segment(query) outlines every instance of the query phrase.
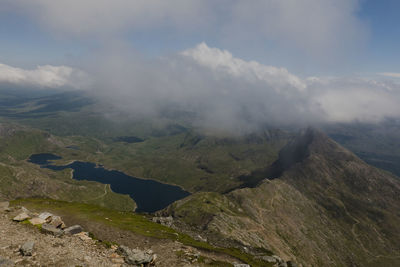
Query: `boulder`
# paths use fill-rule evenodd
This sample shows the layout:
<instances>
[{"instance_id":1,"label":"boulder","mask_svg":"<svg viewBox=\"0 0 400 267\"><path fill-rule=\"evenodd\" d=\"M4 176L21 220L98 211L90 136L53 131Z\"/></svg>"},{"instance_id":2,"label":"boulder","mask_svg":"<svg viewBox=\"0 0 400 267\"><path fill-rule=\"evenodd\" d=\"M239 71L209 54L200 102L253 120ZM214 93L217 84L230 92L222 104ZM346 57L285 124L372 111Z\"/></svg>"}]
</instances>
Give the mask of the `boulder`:
<instances>
[{"instance_id":1,"label":"boulder","mask_svg":"<svg viewBox=\"0 0 400 267\"><path fill-rule=\"evenodd\" d=\"M38 217L36 217L29 220L29 222L33 225L38 225L46 223L46 220L43 219Z\"/></svg>"},{"instance_id":2,"label":"boulder","mask_svg":"<svg viewBox=\"0 0 400 267\"><path fill-rule=\"evenodd\" d=\"M131 249L128 247L122 245L122 246L119 247L118 252L123 256L126 263L128 264L135 265L139 265L139 267L142 263L144 265L149 264L154 262L156 258L156 255L151 251L144 251L137 249Z\"/></svg>"},{"instance_id":3,"label":"boulder","mask_svg":"<svg viewBox=\"0 0 400 267\"><path fill-rule=\"evenodd\" d=\"M33 251L35 243L33 241L29 241L25 243L24 243L19 250L20 252L23 256L32 256Z\"/></svg>"},{"instance_id":4,"label":"boulder","mask_svg":"<svg viewBox=\"0 0 400 267\"><path fill-rule=\"evenodd\" d=\"M288 261L287 264L288 267L298 267L298 266L295 262L291 261Z\"/></svg>"},{"instance_id":5,"label":"boulder","mask_svg":"<svg viewBox=\"0 0 400 267\"><path fill-rule=\"evenodd\" d=\"M46 223L44 224L42 224L42 229L41 227L42 232L47 233L45 234L50 234L58 237L62 236L64 233L64 231L60 229Z\"/></svg>"},{"instance_id":6,"label":"boulder","mask_svg":"<svg viewBox=\"0 0 400 267\"><path fill-rule=\"evenodd\" d=\"M51 216L49 220L51 221L47 222L51 225L55 226L56 228L60 228L62 229L66 227L60 216L56 216L55 215Z\"/></svg>"},{"instance_id":7,"label":"boulder","mask_svg":"<svg viewBox=\"0 0 400 267\"><path fill-rule=\"evenodd\" d=\"M48 223L50 220L50 219L53 215L51 213L47 212L42 212L44 213L40 213L38 217L42 219L47 221Z\"/></svg>"},{"instance_id":8,"label":"boulder","mask_svg":"<svg viewBox=\"0 0 400 267\"><path fill-rule=\"evenodd\" d=\"M17 215L17 216L13 218L13 221L15 221L19 222L32 218L25 212L23 212Z\"/></svg>"},{"instance_id":9,"label":"boulder","mask_svg":"<svg viewBox=\"0 0 400 267\"><path fill-rule=\"evenodd\" d=\"M79 225L75 225L64 229L65 234L70 235L78 234L79 233L83 231L82 227Z\"/></svg>"}]
</instances>

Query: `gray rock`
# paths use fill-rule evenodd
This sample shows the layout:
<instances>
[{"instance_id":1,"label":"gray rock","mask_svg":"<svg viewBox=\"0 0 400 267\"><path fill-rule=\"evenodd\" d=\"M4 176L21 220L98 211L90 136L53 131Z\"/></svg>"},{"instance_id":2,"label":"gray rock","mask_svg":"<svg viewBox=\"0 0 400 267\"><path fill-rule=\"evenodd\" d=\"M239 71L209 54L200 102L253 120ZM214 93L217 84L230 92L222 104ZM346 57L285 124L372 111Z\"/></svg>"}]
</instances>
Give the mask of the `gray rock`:
<instances>
[{"instance_id":1,"label":"gray rock","mask_svg":"<svg viewBox=\"0 0 400 267\"><path fill-rule=\"evenodd\" d=\"M20 253L24 256L32 256L33 251L35 243L33 241L29 241L25 243L21 246L21 247L19 251L20 251Z\"/></svg>"},{"instance_id":2,"label":"gray rock","mask_svg":"<svg viewBox=\"0 0 400 267\"><path fill-rule=\"evenodd\" d=\"M17 215L17 216L12 219L15 221L16 221L20 222L31 218L26 212L23 212Z\"/></svg>"},{"instance_id":3,"label":"gray rock","mask_svg":"<svg viewBox=\"0 0 400 267\"><path fill-rule=\"evenodd\" d=\"M284 263L284 262L280 257L276 255L272 255L272 257L276 259L276 261L280 263Z\"/></svg>"},{"instance_id":4,"label":"gray rock","mask_svg":"<svg viewBox=\"0 0 400 267\"><path fill-rule=\"evenodd\" d=\"M260 259L269 263L276 263L277 261L278 260L274 257L270 256L260 256L262 257L257 257L255 258Z\"/></svg>"},{"instance_id":5,"label":"gray rock","mask_svg":"<svg viewBox=\"0 0 400 267\"><path fill-rule=\"evenodd\" d=\"M280 263L279 263L278 267L288 267L286 262L282 262Z\"/></svg>"},{"instance_id":6,"label":"gray rock","mask_svg":"<svg viewBox=\"0 0 400 267\"><path fill-rule=\"evenodd\" d=\"M65 228L65 225L60 216L54 216L54 215L50 217L50 221L49 224L54 226L58 228L63 228L61 229Z\"/></svg>"},{"instance_id":7,"label":"gray rock","mask_svg":"<svg viewBox=\"0 0 400 267\"><path fill-rule=\"evenodd\" d=\"M0 255L0 267L12 267L14 266L14 262L8 259L2 258Z\"/></svg>"},{"instance_id":8,"label":"gray rock","mask_svg":"<svg viewBox=\"0 0 400 267\"><path fill-rule=\"evenodd\" d=\"M21 212L23 212L29 214L30 213L28 209L22 206L21 208Z\"/></svg>"},{"instance_id":9,"label":"gray rock","mask_svg":"<svg viewBox=\"0 0 400 267\"><path fill-rule=\"evenodd\" d=\"M43 233L50 234L59 237L63 235L64 233L64 231L51 225L45 223L44 225L43 223L41 229Z\"/></svg>"},{"instance_id":10,"label":"gray rock","mask_svg":"<svg viewBox=\"0 0 400 267\"><path fill-rule=\"evenodd\" d=\"M152 263L156 260L156 255L151 252L153 251L144 251L137 249L131 249L128 247L122 245L118 248L118 252L121 253L124 258L125 262L128 264L134 265L138 265Z\"/></svg>"},{"instance_id":11,"label":"gray rock","mask_svg":"<svg viewBox=\"0 0 400 267\"><path fill-rule=\"evenodd\" d=\"M152 220L153 222L161 224L166 226L171 227L173 223L173 217L171 216L167 216L169 217L153 217Z\"/></svg>"},{"instance_id":12,"label":"gray rock","mask_svg":"<svg viewBox=\"0 0 400 267\"><path fill-rule=\"evenodd\" d=\"M234 263L234 267L252 267L250 265L246 264L242 264Z\"/></svg>"},{"instance_id":13,"label":"gray rock","mask_svg":"<svg viewBox=\"0 0 400 267\"><path fill-rule=\"evenodd\" d=\"M42 219L47 221L48 223L50 220L50 219L53 215L51 213L47 212L44 212L40 214L39 215L38 217Z\"/></svg>"},{"instance_id":14,"label":"gray rock","mask_svg":"<svg viewBox=\"0 0 400 267\"><path fill-rule=\"evenodd\" d=\"M75 225L64 229L65 234L72 235L77 234L83 231L82 227L79 225Z\"/></svg>"},{"instance_id":15,"label":"gray rock","mask_svg":"<svg viewBox=\"0 0 400 267\"><path fill-rule=\"evenodd\" d=\"M291 261L288 261L287 264L288 267L298 267L298 266L295 262Z\"/></svg>"}]
</instances>

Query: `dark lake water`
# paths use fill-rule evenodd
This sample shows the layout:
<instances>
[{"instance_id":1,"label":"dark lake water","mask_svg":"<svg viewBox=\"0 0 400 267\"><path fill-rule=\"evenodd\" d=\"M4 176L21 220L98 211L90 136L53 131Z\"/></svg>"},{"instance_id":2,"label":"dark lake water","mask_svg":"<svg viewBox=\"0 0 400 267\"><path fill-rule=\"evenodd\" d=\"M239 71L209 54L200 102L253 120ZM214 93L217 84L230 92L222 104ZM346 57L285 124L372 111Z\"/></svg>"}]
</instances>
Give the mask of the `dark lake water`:
<instances>
[{"instance_id":1,"label":"dark lake water","mask_svg":"<svg viewBox=\"0 0 400 267\"><path fill-rule=\"evenodd\" d=\"M141 179L127 175L122 172L113 170L108 170L93 163L87 162L76 161L70 164L63 166L52 165L52 163L48 161L61 159L61 157L51 154L34 154L29 158L29 162L40 165L41 167L57 171L69 168L73 170L73 178L77 180L83 180L94 181L106 184L110 184L112 191L122 194L128 194L137 204L136 212L154 212L164 208L175 201L190 195L191 194L177 186L161 183L153 180Z\"/></svg>"}]
</instances>

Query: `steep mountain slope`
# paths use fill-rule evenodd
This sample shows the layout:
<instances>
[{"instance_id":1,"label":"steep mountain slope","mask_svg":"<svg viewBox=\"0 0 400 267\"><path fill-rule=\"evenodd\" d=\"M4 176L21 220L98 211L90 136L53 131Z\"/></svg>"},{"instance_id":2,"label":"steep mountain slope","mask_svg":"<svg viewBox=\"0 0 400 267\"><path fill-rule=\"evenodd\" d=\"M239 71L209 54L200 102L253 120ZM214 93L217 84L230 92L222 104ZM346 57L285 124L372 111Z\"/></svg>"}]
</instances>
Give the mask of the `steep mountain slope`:
<instances>
[{"instance_id":1,"label":"steep mountain slope","mask_svg":"<svg viewBox=\"0 0 400 267\"><path fill-rule=\"evenodd\" d=\"M307 265L320 266L394 266L400 263L400 183L397 177L368 165L319 131L308 129L282 149L278 160L271 166L256 173L270 179L253 184L253 188L238 189L224 195L204 193L195 195L171 205L163 214L171 214L182 221L184 225L206 236L215 242L232 242L253 247L262 247L273 251L287 260L293 260Z\"/></svg>"}]
</instances>

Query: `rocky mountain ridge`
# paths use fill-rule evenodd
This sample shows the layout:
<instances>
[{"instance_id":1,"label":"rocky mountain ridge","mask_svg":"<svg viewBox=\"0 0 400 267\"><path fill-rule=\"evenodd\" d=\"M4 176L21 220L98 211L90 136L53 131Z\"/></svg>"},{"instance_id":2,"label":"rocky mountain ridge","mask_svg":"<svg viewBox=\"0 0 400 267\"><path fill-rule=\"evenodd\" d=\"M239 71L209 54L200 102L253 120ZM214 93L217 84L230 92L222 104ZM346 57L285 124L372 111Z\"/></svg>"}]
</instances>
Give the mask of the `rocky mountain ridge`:
<instances>
[{"instance_id":1,"label":"rocky mountain ridge","mask_svg":"<svg viewBox=\"0 0 400 267\"><path fill-rule=\"evenodd\" d=\"M229 242L248 247L261 247L275 252L286 260L293 260L308 266L394 266L400 263L400 215L398 211L400 204L400 180L391 174L368 165L353 154L336 143L320 131L313 129L307 129L283 148L277 161L263 170L257 171L257 175L268 179L261 179L250 187L234 190L224 195L204 193L195 194L170 206L160 214L171 215L183 224L178 227L185 227L206 237L212 242Z\"/></svg>"}]
</instances>

